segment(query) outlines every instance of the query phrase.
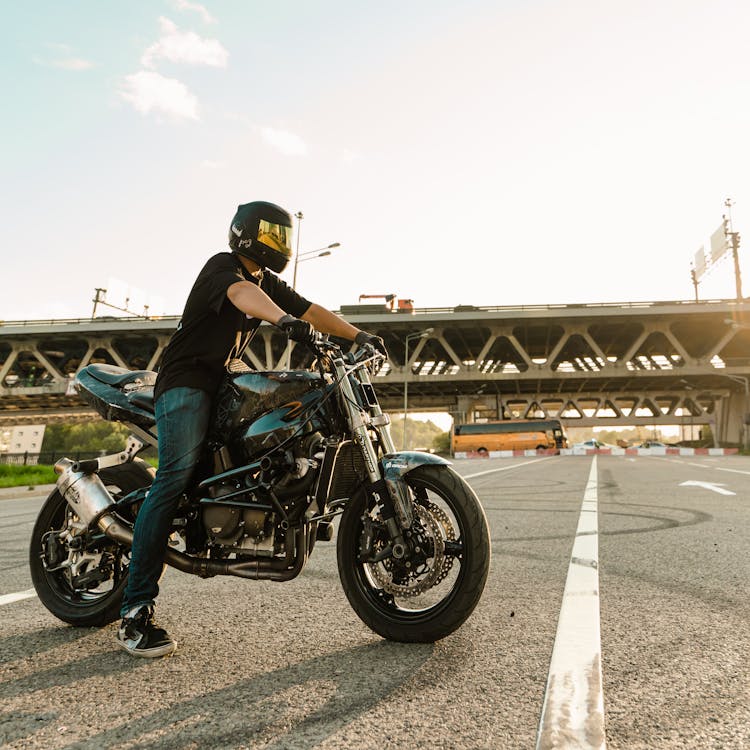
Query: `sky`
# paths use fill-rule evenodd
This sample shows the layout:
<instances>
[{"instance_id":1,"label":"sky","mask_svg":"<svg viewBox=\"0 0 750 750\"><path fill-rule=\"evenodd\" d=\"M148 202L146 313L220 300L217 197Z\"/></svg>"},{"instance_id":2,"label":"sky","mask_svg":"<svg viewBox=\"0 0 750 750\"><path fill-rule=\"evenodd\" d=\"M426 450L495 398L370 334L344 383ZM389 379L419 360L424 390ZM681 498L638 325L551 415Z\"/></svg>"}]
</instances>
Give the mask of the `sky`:
<instances>
[{"instance_id":1,"label":"sky","mask_svg":"<svg viewBox=\"0 0 750 750\"><path fill-rule=\"evenodd\" d=\"M226 247L227 230L237 204L265 199L304 214L298 239L303 253L340 242L330 256L299 263L297 288L307 297L331 308L357 303L360 294L396 294L420 307L445 307L693 299L690 262L721 221L725 199L732 198L734 229L750 237L750 45L750 5L739 2L686 0L461 0L276 0L272 2L166 0L1 2L3 116L0 120L0 320L90 317L95 287L107 288L107 302L139 311L179 316L194 278L207 258ZM698 291L703 300L735 296L732 260L724 258L704 278ZM750 294L750 251L740 248L745 294Z\"/></svg>"}]
</instances>

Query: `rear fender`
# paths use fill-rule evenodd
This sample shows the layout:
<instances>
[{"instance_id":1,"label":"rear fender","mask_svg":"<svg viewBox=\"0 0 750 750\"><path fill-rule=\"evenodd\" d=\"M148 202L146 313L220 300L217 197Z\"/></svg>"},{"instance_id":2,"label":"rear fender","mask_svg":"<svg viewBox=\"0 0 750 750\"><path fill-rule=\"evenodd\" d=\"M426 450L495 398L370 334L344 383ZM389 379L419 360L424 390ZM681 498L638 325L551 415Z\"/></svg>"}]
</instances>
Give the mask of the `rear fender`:
<instances>
[{"instance_id":1,"label":"rear fender","mask_svg":"<svg viewBox=\"0 0 750 750\"><path fill-rule=\"evenodd\" d=\"M412 503L404 477L415 468L426 465L450 465L449 461L433 454L415 451L403 451L384 455L381 461L383 469L383 477L394 505L400 525L404 529L409 528L413 521Z\"/></svg>"}]
</instances>

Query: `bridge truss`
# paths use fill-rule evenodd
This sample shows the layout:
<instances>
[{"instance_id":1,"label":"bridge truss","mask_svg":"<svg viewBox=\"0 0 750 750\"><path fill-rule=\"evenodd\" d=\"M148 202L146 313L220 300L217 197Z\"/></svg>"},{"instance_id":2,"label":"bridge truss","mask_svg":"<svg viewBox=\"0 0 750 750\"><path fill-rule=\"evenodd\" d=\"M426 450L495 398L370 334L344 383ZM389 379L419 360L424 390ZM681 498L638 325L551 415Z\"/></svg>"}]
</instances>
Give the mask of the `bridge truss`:
<instances>
[{"instance_id":1,"label":"bridge truss","mask_svg":"<svg viewBox=\"0 0 750 750\"><path fill-rule=\"evenodd\" d=\"M723 442L740 442L747 411L747 383L750 376L750 301L719 300L703 302L653 302L539 306L438 308L396 312L370 305L343 307L340 313L354 325L383 336L391 359L373 379L386 410L402 410L404 385L407 380L409 409L450 412L460 421L502 417L560 416L568 426L710 424ZM71 393L70 380L80 368L91 362L104 362L134 369L155 369L178 319L119 318L67 321L27 321L0 325L0 422L11 423L92 418L92 413ZM290 359L292 367L309 367L309 355L300 347L293 348L274 326L262 325L245 358L256 369L281 369ZM404 361L407 334L410 338L408 363Z\"/></svg>"}]
</instances>

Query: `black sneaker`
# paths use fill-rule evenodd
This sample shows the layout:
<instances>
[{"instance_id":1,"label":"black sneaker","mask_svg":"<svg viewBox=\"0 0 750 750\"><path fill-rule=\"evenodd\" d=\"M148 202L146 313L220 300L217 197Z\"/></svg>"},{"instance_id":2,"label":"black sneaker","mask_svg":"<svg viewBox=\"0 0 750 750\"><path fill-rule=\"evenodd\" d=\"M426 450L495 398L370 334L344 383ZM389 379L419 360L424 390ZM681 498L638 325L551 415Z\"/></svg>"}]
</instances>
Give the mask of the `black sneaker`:
<instances>
[{"instance_id":1,"label":"black sneaker","mask_svg":"<svg viewBox=\"0 0 750 750\"><path fill-rule=\"evenodd\" d=\"M128 613L121 622L117 636L117 644L134 656L152 658L164 656L173 653L177 647L177 642L170 638L165 630L156 626L153 620L153 607L144 605Z\"/></svg>"}]
</instances>

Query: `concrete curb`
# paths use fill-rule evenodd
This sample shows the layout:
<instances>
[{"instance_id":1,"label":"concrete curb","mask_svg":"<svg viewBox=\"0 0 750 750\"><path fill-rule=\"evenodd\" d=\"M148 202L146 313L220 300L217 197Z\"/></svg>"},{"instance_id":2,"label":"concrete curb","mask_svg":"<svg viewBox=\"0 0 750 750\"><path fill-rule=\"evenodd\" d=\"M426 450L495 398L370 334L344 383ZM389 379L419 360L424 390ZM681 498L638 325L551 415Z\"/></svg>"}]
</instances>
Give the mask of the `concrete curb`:
<instances>
[{"instance_id":1,"label":"concrete curb","mask_svg":"<svg viewBox=\"0 0 750 750\"><path fill-rule=\"evenodd\" d=\"M44 485L33 485L35 486L22 485L5 488L0 488L0 500L9 499L28 499L32 498L45 497L53 491L56 485L54 484L48 484Z\"/></svg>"}]
</instances>

